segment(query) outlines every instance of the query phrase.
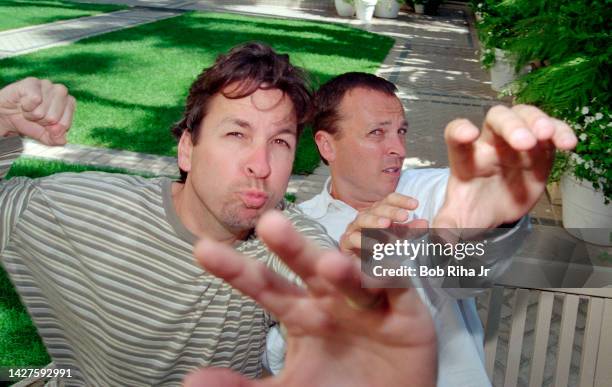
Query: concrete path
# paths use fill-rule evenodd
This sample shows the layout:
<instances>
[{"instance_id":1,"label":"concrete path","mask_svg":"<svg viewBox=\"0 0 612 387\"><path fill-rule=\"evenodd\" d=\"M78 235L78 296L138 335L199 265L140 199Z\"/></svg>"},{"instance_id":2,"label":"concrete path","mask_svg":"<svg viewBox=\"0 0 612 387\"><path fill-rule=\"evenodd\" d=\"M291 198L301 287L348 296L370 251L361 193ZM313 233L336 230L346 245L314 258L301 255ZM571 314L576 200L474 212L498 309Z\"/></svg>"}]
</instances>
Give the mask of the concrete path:
<instances>
[{"instance_id":1,"label":"concrete path","mask_svg":"<svg viewBox=\"0 0 612 387\"><path fill-rule=\"evenodd\" d=\"M179 10L147 9L129 9L86 17L61 21L0 32L0 59L8 57L26 54L38 50L71 43L81 39L139 25L176 16L184 12Z\"/></svg>"}]
</instances>

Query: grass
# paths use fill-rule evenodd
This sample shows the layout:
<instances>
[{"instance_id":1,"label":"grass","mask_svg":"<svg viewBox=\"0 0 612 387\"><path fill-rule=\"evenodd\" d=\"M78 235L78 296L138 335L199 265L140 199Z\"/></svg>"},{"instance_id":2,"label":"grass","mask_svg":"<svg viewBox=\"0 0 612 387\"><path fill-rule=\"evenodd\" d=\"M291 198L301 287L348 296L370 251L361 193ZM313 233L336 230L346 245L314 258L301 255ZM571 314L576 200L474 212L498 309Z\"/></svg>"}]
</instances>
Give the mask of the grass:
<instances>
[{"instance_id":1,"label":"grass","mask_svg":"<svg viewBox=\"0 0 612 387\"><path fill-rule=\"evenodd\" d=\"M27 312L22 304L17 294L4 269L0 265L0 365L4 367L39 367L44 366L50 362L50 358Z\"/></svg>"},{"instance_id":2,"label":"grass","mask_svg":"<svg viewBox=\"0 0 612 387\"><path fill-rule=\"evenodd\" d=\"M89 4L60 0L0 0L0 31L47 23L63 20L89 16L105 12L110 12L127 8L123 6L100 4Z\"/></svg>"},{"instance_id":3,"label":"grass","mask_svg":"<svg viewBox=\"0 0 612 387\"><path fill-rule=\"evenodd\" d=\"M13 164L7 175L7 180L13 177L24 176L32 178L38 178L64 172L102 171L103 172L116 173L135 174L124 169L108 167L98 167L83 165L67 163L59 161L53 161L22 157L15 162ZM147 177L149 177L153 175L138 174Z\"/></svg>"},{"instance_id":4,"label":"grass","mask_svg":"<svg viewBox=\"0 0 612 387\"><path fill-rule=\"evenodd\" d=\"M340 25L209 13L189 13L177 17L83 40L65 47L58 47L0 61L0 84L4 84L29 76L47 78L66 84L79 103L68 142L163 155L176 155L176 143L168 131L171 124L180 118L189 85L204 68L210 66L218 54L228 51L233 46L249 41L264 41L280 52L289 53L293 63L306 68L312 76L316 85L346 71L375 72L393 44L393 39ZM294 173L310 173L320 162L313 143L306 135L299 148L294 167Z\"/></svg>"}]
</instances>

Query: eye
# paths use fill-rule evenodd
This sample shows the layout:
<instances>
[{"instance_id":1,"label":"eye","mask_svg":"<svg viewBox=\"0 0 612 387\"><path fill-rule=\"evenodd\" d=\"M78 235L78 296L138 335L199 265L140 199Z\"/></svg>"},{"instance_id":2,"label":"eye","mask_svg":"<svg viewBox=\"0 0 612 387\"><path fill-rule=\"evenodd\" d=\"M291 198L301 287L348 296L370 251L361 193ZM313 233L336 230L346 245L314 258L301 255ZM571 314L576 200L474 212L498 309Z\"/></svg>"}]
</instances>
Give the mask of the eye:
<instances>
[{"instance_id":1,"label":"eye","mask_svg":"<svg viewBox=\"0 0 612 387\"><path fill-rule=\"evenodd\" d=\"M384 131L381 129L376 129L371 131L367 134L370 135L375 136L379 136L384 134Z\"/></svg>"},{"instance_id":2,"label":"eye","mask_svg":"<svg viewBox=\"0 0 612 387\"><path fill-rule=\"evenodd\" d=\"M407 129L405 128L400 128L398 131L398 133L402 135L406 135L407 133Z\"/></svg>"},{"instance_id":3,"label":"eye","mask_svg":"<svg viewBox=\"0 0 612 387\"><path fill-rule=\"evenodd\" d=\"M230 136L239 138L243 138L244 136L244 134L240 132L230 132L226 134L228 135L226 136Z\"/></svg>"},{"instance_id":4,"label":"eye","mask_svg":"<svg viewBox=\"0 0 612 387\"><path fill-rule=\"evenodd\" d=\"M275 144L282 145L290 149L291 147L289 143L286 140L278 138L276 139L274 139L273 142Z\"/></svg>"}]
</instances>

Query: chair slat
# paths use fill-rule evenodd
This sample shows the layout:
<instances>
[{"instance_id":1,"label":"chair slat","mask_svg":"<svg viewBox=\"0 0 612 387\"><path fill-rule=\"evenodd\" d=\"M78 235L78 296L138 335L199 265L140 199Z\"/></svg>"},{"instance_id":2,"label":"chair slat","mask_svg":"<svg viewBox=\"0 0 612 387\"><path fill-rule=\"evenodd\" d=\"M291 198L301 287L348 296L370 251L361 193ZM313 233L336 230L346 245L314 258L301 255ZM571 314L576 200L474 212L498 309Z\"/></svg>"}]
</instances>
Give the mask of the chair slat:
<instances>
[{"instance_id":1,"label":"chair slat","mask_svg":"<svg viewBox=\"0 0 612 387\"><path fill-rule=\"evenodd\" d=\"M589 304L587 313L587 317L582 348L579 386L584 387L589 387L594 385L595 375L595 370L601 332L604 303L603 299L593 297L589 299Z\"/></svg>"},{"instance_id":2,"label":"chair slat","mask_svg":"<svg viewBox=\"0 0 612 387\"><path fill-rule=\"evenodd\" d=\"M534 348L530 370L529 386L534 387L541 387L543 383L543 378L547 353L547 349L550 332L550 327L554 298L554 293L546 291L542 291L539 296L538 311L536 319L535 331Z\"/></svg>"},{"instance_id":3,"label":"chair slat","mask_svg":"<svg viewBox=\"0 0 612 387\"><path fill-rule=\"evenodd\" d=\"M565 296L562 314L557 356L557 361L553 386L563 387L568 385L571 360L576 323L579 298L579 296L569 294Z\"/></svg>"},{"instance_id":4,"label":"chair slat","mask_svg":"<svg viewBox=\"0 0 612 387\"><path fill-rule=\"evenodd\" d=\"M607 387L612 386L612 299L605 299L604 304L604 308L602 320L602 324L599 348L597 356L597 362L594 387Z\"/></svg>"},{"instance_id":5,"label":"chair slat","mask_svg":"<svg viewBox=\"0 0 612 387\"><path fill-rule=\"evenodd\" d=\"M486 321L485 326L485 341L484 345L485 359L485 367L490 380L493 380L494 367L497 347L499 322L503 303L503 294L504 288L500 287L495 287L490 291Z\"/></svg>"},{"instance_id":6,"label":"chair slat","mask_svg":"<svg viewBox=\"0 0 612 387\"><path fill-rule=\"evenodd\" d=\"M512 317L513 315L509 341L509 346L504 385L506 387L514 387L518 385L518 379L525 325L527 314L528 299L529 295L529 290L525 289L516 289Z\"/></svg>"}]
</instances>

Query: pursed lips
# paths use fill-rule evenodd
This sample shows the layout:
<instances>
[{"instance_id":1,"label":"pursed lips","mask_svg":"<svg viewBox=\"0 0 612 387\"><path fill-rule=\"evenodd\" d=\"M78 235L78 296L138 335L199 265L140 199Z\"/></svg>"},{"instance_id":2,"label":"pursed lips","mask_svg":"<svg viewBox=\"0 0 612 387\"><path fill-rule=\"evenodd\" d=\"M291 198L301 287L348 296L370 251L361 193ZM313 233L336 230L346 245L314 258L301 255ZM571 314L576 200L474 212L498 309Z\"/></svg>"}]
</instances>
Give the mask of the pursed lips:
<instances>
[{"instance_id":1,"label":"pursed lips","mask_svg":"<svg viewBox=\"0 0 612 387\"><path fill-rule=\"evenodd\" d=\"M255 189L251 189L239 192L239 196L247 208L254 209L259 209L263 207L266 203L268 199L268 194L263 191Z\"/></svg>"}]
</instances>

